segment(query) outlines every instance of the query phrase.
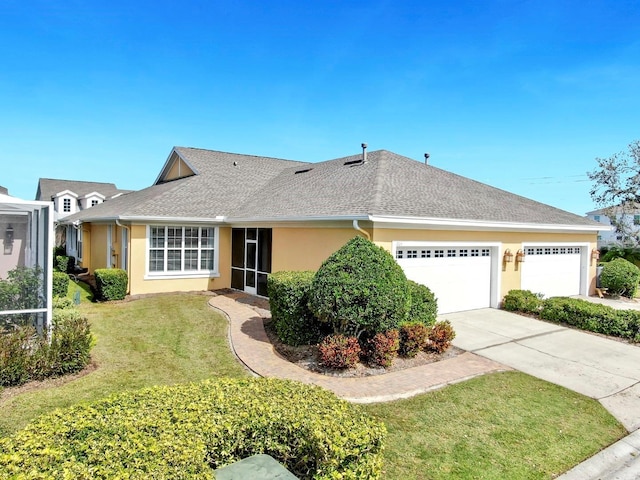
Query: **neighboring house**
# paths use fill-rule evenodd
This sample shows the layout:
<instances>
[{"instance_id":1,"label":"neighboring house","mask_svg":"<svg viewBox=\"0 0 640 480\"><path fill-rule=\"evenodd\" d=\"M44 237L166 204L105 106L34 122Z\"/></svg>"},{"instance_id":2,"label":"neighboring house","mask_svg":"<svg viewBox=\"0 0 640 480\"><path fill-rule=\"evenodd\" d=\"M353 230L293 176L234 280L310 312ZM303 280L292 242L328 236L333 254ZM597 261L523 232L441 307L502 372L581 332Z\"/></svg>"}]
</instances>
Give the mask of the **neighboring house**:
<instances>
[{"instance_id":1,"label":"neighboring house","mask_svg":"<svg viewBox=\"0 0 640 480\"><path fill-rule=\"evenodd\" d=\"M54 222L58 223L65 217L97 205L105 201L130 192L130 190L120 190L112 183L93 182L40 178L35 199L39 201L52 201L54 206ZM56 236L55 241L56 245L77 245L76 232L72 225L61 227L56 227ZM79 252L72 248L67 253L77 258Z\"/></svg>"},{"instance_id":2,"label":"neighboring house","mask_svg":"<svg viewBox=\"0 0 640 480\"><path fill-rule=\"evenodd\" d=\"M128 271L130 294L233 288L265 296L267 273L284 270L315 270L333 252L355 235L362 235L391 252L410 278L428 285L437 295L441 313L476 308L497 307L508 290L522 288L550 295L589 294L595 287L597 224L584 218L384 150L316 163L310 163L189 148L174 147L153 185L66 217L61 221L77 226L84 247L79 261L93 272L96 268L119 267Z\"/></svg>"},{"instance_id":3,"label":"neighboring house","mask_svg":"<svg viewBox=\"0 0 640 480\"><path fill-rule=\"evenodd\" d=\"M601 229L598 233L598 248L614 246L615 245L619 246L629 242L629 235L637 236L640 231L640 207L637 206L633 208L609 207L588 212L586 217L602 225ZM620 227L616 229L616 224ZM614 220L612 223L612 216Z\"/></svg>"}]
</instances>

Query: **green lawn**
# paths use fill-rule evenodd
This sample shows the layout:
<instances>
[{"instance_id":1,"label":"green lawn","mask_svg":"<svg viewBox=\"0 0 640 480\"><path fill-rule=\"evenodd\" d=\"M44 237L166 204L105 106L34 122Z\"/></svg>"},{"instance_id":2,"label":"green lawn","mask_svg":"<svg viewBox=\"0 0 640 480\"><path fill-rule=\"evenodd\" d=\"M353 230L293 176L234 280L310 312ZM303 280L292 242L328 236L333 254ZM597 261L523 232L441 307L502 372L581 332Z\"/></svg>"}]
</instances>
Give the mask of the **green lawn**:
<instances>
[{"instance_id":1,"label":"green lawn","mask_svg":"<svg viewBox=\"0 0 640 480\"><path fill-rule=\"evenodd\" d=\"M510 372L485 376L411 399L382 404L368 405L364 408L387 425L389 432L386 444L384 479L437 479L441 478L518 479L551 478L626 434L624 429L595 401L520 373ZM90 320L97 342L92 354L97 368L89 374L58 386L47 383L19 394L0 397L0 435L6 435L22 427L31 419L54 408L103 397L111 393L153 385L195 381L210 377L247 375L231 353L227 343L227 324L225 319L208 307L206 295L170 294L121 303L101 304L86 303L87 293L83 291L82 309Z\"/></svg>"}]
</instances>

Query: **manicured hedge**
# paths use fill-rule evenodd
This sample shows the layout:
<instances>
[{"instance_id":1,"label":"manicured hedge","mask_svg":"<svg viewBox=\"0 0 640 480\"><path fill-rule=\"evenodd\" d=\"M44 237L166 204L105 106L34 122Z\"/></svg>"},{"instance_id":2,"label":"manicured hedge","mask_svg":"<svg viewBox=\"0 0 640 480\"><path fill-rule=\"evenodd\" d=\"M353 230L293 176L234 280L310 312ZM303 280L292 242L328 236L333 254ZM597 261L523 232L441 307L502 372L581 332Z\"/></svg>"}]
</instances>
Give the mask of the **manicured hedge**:
<instances>
[{"instance_id":1,"label":"manicured hedge","mask_svg":"<svg viewBox=\"0 0 640 480\"><path fill-rule=\"evenodd\" d=\"M426 326L431 326L435 323L437 316L437 301L435 296L431 290L424 285L408 280L408 284L411 300L410 309L407 317L410 323L420 323Z\"/></svg>"},{"instance_id":2,"label":"manicured hedge","mask_svg":"<svg viewBox=\"0 0 640 480\"><path fill-rule=\"evenodd\" d=\"M640 311L634 310L618 310L606 305L599 304L576 298L560 297L553 297L543 300L539 300L541 308L533 310L530 303L513 301L509 304L514 311L537 314L543 319L548 321L570 325L585 330L628 339L635 342L640 342ZM511 290L508 295L512 299L531 298L528 292ZM506 298L502 305L506 307Z\"/></svg>"},{"instance_id":3,"label":"manicured hedge","mask_svg":"<svg viewBox=\"0 0 640 480\"><path fill-rule=\"evenodd\" d=\"M504 298L503 301L503 309L510 311L517 311L527 313L537 314L542 306L543 301L541 297L528 290L510 290Z\"/></svg>"},{"instance_id":4,"label":"manicured hedge","mask_svg":"<svg viewBox=\"0 0 640 480\"><path fill-rule=\"evenodd\" d=\"M560 297L553 297L544 301L540 315L541 319L564 323L586 330L613 336L633 339L638 332L632 332L629 327L629 318L636 315L626 313L620 316L619 311L606 305L598 304L579 299ZM639 317L640 312L636 312Z\"/></svg>"},{"instance_id":5,"label":"manicured hedge","mask_svg":"<svg viewBox=\"0 0 640 480\"><path fill-rule=\"evenodd\" d=\"M312 284L309 305L311 310L319 320L331 326L335 333L359 337L364 333L373 335L380 332L398 328L400 323L406 320L411 300L406 277L402 269L388 251L361 237L355 237L330 256L321 266L315 276Z\"/></svg>"},{"instance_id":6,"label":"manicured hedge","mask_svg":"<svg viewBox=\"0 0 640 480\"><path fill-rule=\"evenodd\" d=\"M66 297L67 295L69 283L69 278L68 274L60 271L54 271L53 274L53 283L52 281L53 296Z\"/></svg>"},{"instance_id":7,"label":"manicured hedge","mask_svg":"<svg viewBox=\"0 0 640 480\"><path fill-rule=\"evenodd\" d=\"M113 268L115 269L96 269L94 273L96 282L97 294L100 299L105 301L116 300L120 300L124 299L127 293L128 279L127 272L121 269Z\"/></svg>"},{"instance_id":8,"label":"manicured hedge","mask_svg":"<svg viewBox=\"0 0 640 480\"><path fill-rule=\"evenodd\" d=\"M309 293L315 272L311 271L282 271L269 274L267 282L270 309L278 338L289 345L297 345L317 343L320 339L322 327L308 308Z\"/></svg>"},{"instance_id":9,"label":"manicured hedge","mask_svg":"<svg viewBox=\"0 0 640 480\"><path fill-rule=\"evenodd\" d=\"M113 478L158 479L181 478L213 478L212 470L257 453L270 454L301 479L378 479L381 473L384 425L371 419L357 407L320 388L283 380L259 378L255 379L224 379L180 386L164 386L119 394L98 402L55 411L38 419L12 436L0 440L0 477L99 479Z\"/></svg>"}]
</instances>

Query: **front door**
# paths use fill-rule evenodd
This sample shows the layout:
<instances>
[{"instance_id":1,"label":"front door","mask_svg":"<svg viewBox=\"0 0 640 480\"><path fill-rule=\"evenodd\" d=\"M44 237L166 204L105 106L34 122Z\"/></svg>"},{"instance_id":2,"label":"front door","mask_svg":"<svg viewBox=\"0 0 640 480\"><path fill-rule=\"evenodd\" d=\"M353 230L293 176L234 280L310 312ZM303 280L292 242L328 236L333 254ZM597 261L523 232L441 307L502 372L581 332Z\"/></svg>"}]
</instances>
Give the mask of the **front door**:
<instances>
[{"instance_id":1,"label":"front door","mask_svg":"<svg viewBox=\"0 0 640 480\"><path fill-rule=\"evenodd\" d=\"M267 276L271 271L271 255L272 233L271 229L261 228L232 228L232 260L231 287L254 295L267 296Z\"/></svg>"}]
</instances>

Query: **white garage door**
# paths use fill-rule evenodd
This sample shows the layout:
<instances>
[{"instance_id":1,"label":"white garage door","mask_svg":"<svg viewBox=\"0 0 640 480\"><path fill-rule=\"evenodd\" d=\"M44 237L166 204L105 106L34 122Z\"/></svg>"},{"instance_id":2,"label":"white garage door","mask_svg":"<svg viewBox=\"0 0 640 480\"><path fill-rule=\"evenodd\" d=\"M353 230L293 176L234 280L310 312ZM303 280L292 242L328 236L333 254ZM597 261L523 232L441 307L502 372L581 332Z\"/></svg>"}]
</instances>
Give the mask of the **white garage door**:
<instances>
[{"instance_id":1,"label":"white garage door","mask_svg":"<svg viewBox=\"0 0 640 480\"><path fill-rule=\"evenodd\" d=\"M525 248L525 262L521 264L521 288L536 293L542 293L545 297L578 295L580 291L581 251L581 246L536 246Z\"/></svg>"},{"instance_id":2,"label":"white garage door","mask_svg":"<svg viewBox=\"0 0 640 480\"><path fill-rule=\"evenodd\" d=\"M491 298L491 249L486 247L418 247L405 246L396 249L396 259L405 272L407 278L430 288L438 299L438 314L489 307Z\"/></svg>"}]
</instances>

